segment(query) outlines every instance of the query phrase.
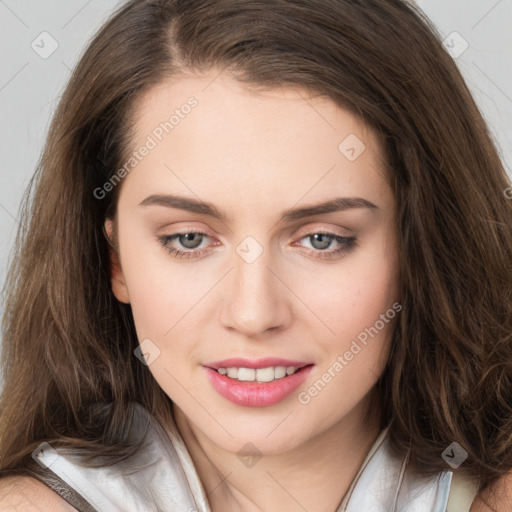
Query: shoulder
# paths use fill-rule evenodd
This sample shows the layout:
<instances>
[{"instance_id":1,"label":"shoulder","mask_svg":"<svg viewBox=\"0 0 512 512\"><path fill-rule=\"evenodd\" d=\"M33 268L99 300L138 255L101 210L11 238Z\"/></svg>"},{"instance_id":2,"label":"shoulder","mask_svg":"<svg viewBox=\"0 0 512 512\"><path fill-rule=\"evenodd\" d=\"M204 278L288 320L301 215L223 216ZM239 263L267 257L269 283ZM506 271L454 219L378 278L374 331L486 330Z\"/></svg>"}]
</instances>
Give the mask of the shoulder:
<instances>
[{"instance_id":1,"label":"shoulder","mask_svg":"<svg viewBox=\"0 0 512 512\"><path fill-rule=\"evenodd\" d=\"M75 508L73 507L51 489L44 484L33 477L25 476L9 476L0 478L0 512L77 512Z\"/></svg>"},{"instance_id":2,"label":"shoulder","mask_svg":"<svg viewBox=\"0 0 512 512\"><path fill-rule=\"evenodd\" d=\"M471 508L469 512L507 512L512 510L512 472L501 477L483 490L476 496Z\"/></svg>"}]
</instances>

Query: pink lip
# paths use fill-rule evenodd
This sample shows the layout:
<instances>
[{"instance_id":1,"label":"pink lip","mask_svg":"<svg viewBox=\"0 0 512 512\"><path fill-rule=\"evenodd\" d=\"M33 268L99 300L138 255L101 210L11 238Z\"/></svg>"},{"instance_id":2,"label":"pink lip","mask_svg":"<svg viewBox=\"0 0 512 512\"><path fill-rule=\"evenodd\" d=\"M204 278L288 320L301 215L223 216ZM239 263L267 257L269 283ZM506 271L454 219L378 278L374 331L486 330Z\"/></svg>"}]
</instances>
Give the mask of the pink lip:
<instances>
[{"instance_id":1,"label":"pink lip","mask_svg":"<svg viewBox=\"0 0 512 512\"><path fill-rule=\"evenodd\" d=\"M295 361L278 358L268 357L254 360L250 360L242 358L232 358L220 361L204 364L203 366L217 370L221 368L239 367L255 369L280 366L300 368L312 363Z\"/></svg>"},{"instance_id":2,"label":"pink lip","mask_svg":"<svg viewBox=\"0 0 512 512\"><path fill-rule=\"evenodd\" d=\"M267 383L254 381L239 381L220 374L216 370L209 367L204 367L211 385L222 397L237 405L249 407L264 407L273 405L283 400L299 387L306 379L314 365L307 365L291 375ZM241 360L223 360L222 365L229 361L232 367L246 367L259 368L271 366L300 366L292 364L267 364L261 365L261 361L253 362L259 366L248 366L246 361L244 364L232 364L233 361L239 361ZM226 368L231 366L218 366Z\"/></svg>"}]
</instances>

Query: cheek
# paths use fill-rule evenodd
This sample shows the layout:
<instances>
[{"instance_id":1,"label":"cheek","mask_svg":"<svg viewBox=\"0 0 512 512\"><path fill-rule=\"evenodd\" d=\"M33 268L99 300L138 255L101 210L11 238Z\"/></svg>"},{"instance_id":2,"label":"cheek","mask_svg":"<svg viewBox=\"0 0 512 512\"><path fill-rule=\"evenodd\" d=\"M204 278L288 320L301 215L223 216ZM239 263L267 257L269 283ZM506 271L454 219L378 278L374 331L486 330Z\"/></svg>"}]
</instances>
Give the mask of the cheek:
<instances>
[{"instance_id":1,"label":"cheek","mask_svg":"<svg viewBox=\"0 0 512 512\"><path fill-rule=\"evenodd\" d=\"M136 265L135 259L126 265L126 273L132 311L137 334L143 352L150 352L155 354L149 365L149 370L161 388L174 400L180 403L190 397L188 393L196 391L194 381L190 379L188 363L192 363L191 354L198 344L200 324L198 317L202 313L203 304L200 299L211 286L200 278L197 273L186 269L193 269L193 265L171 265L166 259L165 251L161 259L152 257L151 263L146 260L143 266ZM185 382L187 391L182 387Z\"/></svg>"},{"instance_id":2,"label":"cheek","mask_svg":"<svg viewBox=\"0 0 512 512\"><path fill-rule=\"evenodd\" d=\"M174 330L182 329L191 323L188 321L194 314L199 301L215 281L214 276L198 269L197 265L192 262L179 262L155 241L146 238L144 244L137 244L136 240L143 239L144 234L139 237L125 237L125 242L122 265L129 294L132 311L139 339L150 337L162 340L167 339Z\"/></svg>"},{"instance_id":3,"label":"cheek","mask_svg":"<svg viewBox=\"0 0 512 512\"><path fill-rule=\"evenodd\" d=\"M317 303L312 306L326 312L325 322L336 334L317 338L323 349L324 357L311 387L304 390L299 402L305 405L312 415L324 414L327 409L333 422L337 419L339 411L349 411L370 391L383 371L390 352L393 331L401 308L397 294L397 264L394 252L378 251L373 250L365 253L345 266L338 278L333 276L324 294L317 293L313 298Z\"/></svg>"},{"instance_id":4,"label":"cheek","mask_svg":"<svg viewBox=\"0 0 512 512\"><path fill-rule=\"evenodd\" d=\"M341 348L355 338L367 328L374 325L398 299L397 294L397 280L398 276L394 254L387 254L374 250L352 255L340 264L339 267L333 266L318 273L314 278L302 279L298 293L302 297L307 297L307 304L311 310L316 313L321 321L317 323L323 330L323 335L318 339L324 339L329 347L333 345Z\"/></svg>"},{"instance_id":5,"label":"cheek","mask_svg":"<svg viewBox=\"0 0 512 512\"><path fill-rule=\"evenodd\" d=\"M328 306L332 309L329 325L336 335L317 337L317 346L322 349L323 356L308 387L303 388L298 396L298 401L305 409L311 417L324 417L325 425L336 422L342 416L349 413L373 388L384 369L390 353L393 332L397 320L399 304L393 292L395 285L392 271L386 275L381 265L382 272L377 279L350 278L335 300Z\"/></svg>"}]
</instances>

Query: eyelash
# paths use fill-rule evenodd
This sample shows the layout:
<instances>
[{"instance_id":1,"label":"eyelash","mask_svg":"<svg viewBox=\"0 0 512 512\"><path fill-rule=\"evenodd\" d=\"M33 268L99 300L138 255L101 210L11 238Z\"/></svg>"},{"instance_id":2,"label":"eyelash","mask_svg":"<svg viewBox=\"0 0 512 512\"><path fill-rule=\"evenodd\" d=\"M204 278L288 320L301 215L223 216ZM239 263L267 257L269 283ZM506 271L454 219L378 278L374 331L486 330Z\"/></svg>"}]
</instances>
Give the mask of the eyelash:
<instances>
[{"instance_id":1,"label":"eyelash","mask_svg":"<svg viewBox=\"0 0 512 512\"><path fill-rule=\"evenodd\" d=\"M319 230L307 234L299 239L299 241L317 234L328 236L338 243L343 245L339 249L332 251L326 252L326 250L310 250L309 254L317 253L320 255L314 257L321 259L331 259L339 255L348 254L358 246L356 237L343 237L330 232ZM168 235L159 236L158 239L164 248L175 258L197 258L203 255L208 249L203 249L199 250L195 249L184 251L169 246L169 242L184 235L191 234L198 234L209 238L208 234L200 231L189 230L185 232Z\"/></svg>"}]
</instances>

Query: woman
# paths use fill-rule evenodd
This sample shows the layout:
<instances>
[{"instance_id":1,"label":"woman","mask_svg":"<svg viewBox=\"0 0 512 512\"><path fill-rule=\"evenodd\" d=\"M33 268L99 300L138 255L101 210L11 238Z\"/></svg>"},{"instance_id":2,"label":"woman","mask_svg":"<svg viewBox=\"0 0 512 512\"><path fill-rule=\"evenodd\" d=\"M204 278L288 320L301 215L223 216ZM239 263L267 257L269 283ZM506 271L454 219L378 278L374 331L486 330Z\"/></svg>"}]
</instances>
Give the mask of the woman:
<instances>
[{"instance_id":1,"label":"woman","mask_svg":"<svg viewBox=\"0 0 512 512\"><path fill-rule=\"evenodd\" d=\"M53 502L79 510L312 510L319 511L402 510L471 510L494 507L481 491L502 484L511 468L512 349L512 204L506 193L510 184L482 118L459 73L426 20L404 1L190 1L128 1L97 35L77 67L56 113L17 245L19 252L7 281L0 450L5 500L9 499L8 485L44 485L62 497Z\"/></svg>"}]
</instances>

